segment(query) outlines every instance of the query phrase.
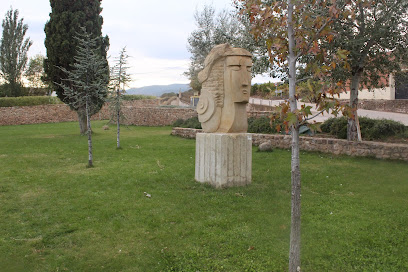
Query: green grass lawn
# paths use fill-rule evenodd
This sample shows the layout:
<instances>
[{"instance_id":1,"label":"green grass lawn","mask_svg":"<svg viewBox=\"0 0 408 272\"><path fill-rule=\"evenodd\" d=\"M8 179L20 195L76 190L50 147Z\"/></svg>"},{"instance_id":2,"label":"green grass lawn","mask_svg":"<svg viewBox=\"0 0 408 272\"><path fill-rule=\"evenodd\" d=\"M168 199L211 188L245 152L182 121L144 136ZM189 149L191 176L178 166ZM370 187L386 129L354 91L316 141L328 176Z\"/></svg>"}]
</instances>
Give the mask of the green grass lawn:
<instances>
[{"instance_id":1,"label":"green grass lawn","mask_svg":"<svg viewBox=\"0 0 408 272\"><path fill-rule=\"evenodd\" d=\"M121 149L116 149L115 127L103 131L104 122L94 122L94 168L87 168L87 138L79 135L78 123L67 123L0 127L0 271L287 271L288 262L290 218L290 151L278 149L271 153L253 152L253 183L246 187L217 190L194 181L195 141L170 136L170 127L122 127ZM302 271L408 271L408 166L406 162L384 161L367 158L354 158L315 153L301 153L302 179ZM144 192L151 194L151 198L145 197Z\"/></svg>"}]
</instances>

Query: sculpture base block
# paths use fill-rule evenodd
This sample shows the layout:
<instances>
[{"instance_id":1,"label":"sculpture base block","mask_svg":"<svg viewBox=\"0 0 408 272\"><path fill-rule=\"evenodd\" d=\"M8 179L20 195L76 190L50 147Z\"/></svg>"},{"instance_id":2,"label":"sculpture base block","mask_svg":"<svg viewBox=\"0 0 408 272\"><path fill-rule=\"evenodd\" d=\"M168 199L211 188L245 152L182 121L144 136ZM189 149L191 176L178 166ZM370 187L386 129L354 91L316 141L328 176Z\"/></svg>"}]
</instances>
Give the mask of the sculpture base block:
<instances>
[{"instance_id":1,"label":"sculpture base block","mask_svg":"<svg viewBox=\"0 0 408 272\"><path fill-rule=\"evenodd\" d=\"M242 186L250 184L252 175L252 135L244 133L198 133L196 136L196 150L195 173L195 180L202 183L208 183L217 188L225 187Z\"/></svg>"}]
</instances>

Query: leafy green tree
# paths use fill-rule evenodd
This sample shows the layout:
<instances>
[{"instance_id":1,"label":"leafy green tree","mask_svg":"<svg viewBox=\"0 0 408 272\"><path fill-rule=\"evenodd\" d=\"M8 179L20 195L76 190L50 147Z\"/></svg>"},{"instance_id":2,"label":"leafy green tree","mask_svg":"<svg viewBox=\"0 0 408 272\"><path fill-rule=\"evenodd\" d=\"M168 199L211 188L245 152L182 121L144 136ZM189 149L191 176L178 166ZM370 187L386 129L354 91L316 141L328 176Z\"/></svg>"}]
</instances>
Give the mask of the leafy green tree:
<instances>
[{"instance_id":1,"label":"leafy green tree","mask_svg":"<svg viewBox=\"0 0 408 272\"><path fill-rule=\"evenodd\" d=\"M35 93L39 93L39 92L44 94L51 95L51 89L47 83L42 80L42 79L45 75L43 63L44 65L44 62L45 56L41 55L42 54L37 54L37 55L29 59L28 65L26 70L24 74L29 83L28 85Z\"/></svg>"},{"instance_id":2,"label":"leafy green tree","mask_svg":"<svg viewBox=\"0 0 408 272\"><path fill-rule=\"evenodd\" d=\"M234 12L230 12L226 10L216 13L215 8L209 5L205 5L201 11L197 10L194 16L196 23L197 29L192 32L188 39L188 50L191 54L189 70L184 73L190 80L190 86L197 91L201 90L201 85L198 80L198 73L203 69L205 59L213 47L220 44L227 43L235 47L240 47L246 49L254 54L253 60L254 64L252 70L253 74L259 74L269 71L270 66L267 55L267 48L264 40L256 40L249 32L249 21L246 16L242 16Z\"/></svg>"},{"instance_id":3,"label":"leafy green tree","mask_svg":"<svg viewBox=\"0 0 408 272\"><path fill-rule=\"evenodd\" d=\"M114 114L116 120L117 128L117 148L120 149L120 123L122 115L122 96L125 91L125 89L128 85L131 80L131 78L127 71L129 67L127 66L128 60L127 62L128 56L126 52L126 46L120 52L119 57L116 58L115 65L111 69L111 89L110 106Z\"/></svg>"},{"instance_id":4,"label":"leafy green tree","mask_svg":"<svg viewBox=\"0 0 408 272\"><path fill-rule=\"evenodd\" d=\"M380 78L391 73L397 72L401 70L401 66L407 63L408 57L408 1L404 0L357 0L351 1L341 0L337 0L338 3L345 6L345 12L334 22L332 27L334 32L337 33L332 42L326 44L327 50L334 50L341 48L348 51L348 65L338 66L333 71L331 75L334 81L338 81L349 82L350 92L350 100L349 104L352 110L352 118L348 118L348 128L347 139L354 141L361 140L361 133L359 127L357 112L358 102L358 90L365 88L375 88L382 87Z\"/></svg>"},{"instance_id":5,"label":"leafy green tree","mask_svg":"<svg viewBox=\"0 0 408 272\"><path fill-rule=\"evenodd\" d=\"M24 39L25 36L28 29L28 25L23 23L23 18L18 20L19 11L11 8L7 12L5 18L2 23L3 30L0 47L0 74L5 81L9 90L8 96L19 96L22 94L21 77L27 63L27 53L33 42L28 38Z\"/></svg>"},{"instance_id":6,"label":"leafy green tree","mask_svg":"<svg viewBox=\"0 0 408 272\"><path fill-rule=\"evenodd\" d=\"M47 57L44 62L44 67L46 74L45 80L54 86L58 97L65 103L69 104L73 110L77 110L81 134L86 133L86 118L85 109L81 106L77 105L66 96L63 88L59 85L66 76L64 72L57 67L62 67L67 70L71 70L75 61L74 58L78 44L78 40L74 38L76 33L80 31L80 27L85 27L87 32L94 38L96 38L96 42L99 49L99 53L105 61L105 66L108 67L106 56L109 44L108 36L102 37L102 30L103 19L100 15L102 10L101 5L101 0L81 1L50 0L51 8L50 18L45 27L45 46L47 50ZM90 114L94 114L99 111L105 101L96 97L90 102L94 105Z\"/></svg>"},{"instance_id":7,"label":"leafy green tree","mask_svg":"<svg viewBox=\"0 0 408 272\"><path fill-rule=\"evenodd\" d=\"M92 102L96 100L104 100L107 94L108 90L107 82L109 73L105 60L100 54L100 49L98 45L99 36L92 38L90 34L83 28L75 38L78 42L77 51L75 57L74 56L75 62L69 71L63 67L59 67L63 73L67 75L67 78L63 79L61 83L57 83L55 84L64 90L64 94L71 102L71 106L74 108L84 108L87 124L88 148L88 166L93 167L92 139L91 120L91 113L94 112L94 107L98 106Z\"/></svg>"}]
</instances>

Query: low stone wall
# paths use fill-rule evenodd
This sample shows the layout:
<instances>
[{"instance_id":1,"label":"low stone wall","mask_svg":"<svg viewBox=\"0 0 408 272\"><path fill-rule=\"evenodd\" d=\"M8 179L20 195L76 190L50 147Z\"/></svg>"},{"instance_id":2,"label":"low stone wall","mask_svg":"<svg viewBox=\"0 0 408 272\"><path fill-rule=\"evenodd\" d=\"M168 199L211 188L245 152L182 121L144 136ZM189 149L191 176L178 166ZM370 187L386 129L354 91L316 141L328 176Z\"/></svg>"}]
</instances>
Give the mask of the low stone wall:
<instances>
[{"instance_id":1,"label":"low stone wall","mask_svg":"<svg viewBox=\"0 0 408 272\"><path fill-rule=\"evenodd\" d=\"M176 119L186 119L198 115L192 108L172 108L158 107L160 100L136 100L134 101L124 101L123 106L123 112L126 118L124 123L130 125L159 126L171 125ZM77 121L78 119L76 112L71 110L66 104L58 104L56 105L24 106L25 107L0 107L0 125L17 125L28 124L51 123ZM110 120L110 114L108 105L105 105L98 113L92 116L92 120Z\"/></svg>"},{"instance_id":2,"label":"low stone wall","mask_svg":"<svg viewBox=\"0 0 408 272\"><path fill-rule=\"evenodd\" d=\"M198 115L195 110L190 108L167 108L155 107L147 108L131 107L127 107L123 109L123 111L125 117L124 124L130 125L153 126L163 126L170 125L178 119L187 119Z\"/></svg>"},{"instance_id":3,"label":"low stone wall","mask_svg":"<svg viewBox=\"0 0 408 272\"><path fill-rule=\"evenodd\" d=\"M406 100L360 100L359 103L359 108L369 110L383 111L390 112L403 113L408 114L408 100L404 99Z\"/></svg>"},{"instance_id":4,"label":"low stone wall","mask_svg":"<svg viewBox=\"0 0 408 272\"><path fill-rule=\"evenodd\" d=\"M59 104L57 105L45 105L35 106L13 107L0 107L0 125L14 125L31 124L47 123L64 122L78 120L76 112L70 110L68 106L64 104Z\"/></svg>"},{"instance_id":5,"label":"low stone wall","mask_svg":"<svg viewBox=\"0 0 408 272\"><path fill-rule=\"evenodd\" d=\"M251 111L247 112L247 114L248 118L252 117L256 118L265 117L263 116L267 117L271 116L273 112L271 111Z\"/></svg>"},{"instance_id":6,"label":"low stone wall","mask_svg":"<svg viewBox=\"0 0 408 272\"><path fill-rule=\"evenodd\" d=\"M300 136L300 149L307 151L317 151L325 153L330 153L340 155L340 154L354 156L367 156L382 159L388 159L408 161L408 145L402 144L395 144L376 142L365 141L361 142L352 142L340 139L322 138ZM270 141L273 147L285 149L289 149L291 146L291 135L252 134L253 144L257 146L263 142ZM173 128L172 134L186 138L195 138L196 132L202 132L201 130L185 128Z\"/></svg>"},{"instance_id":7,"label":"low stone wall","mask_svg":"<svg viewBox=\"0 0 408 272\"><path fill-rule=\"evenodd\" d=\"M252 104L248 103L247 106L247 112L256 111L271 111L275 108L277 107L274 107L267 105Z\"/></svg>"},{"instance_id":8,"label":"low stone wall","mask_svg":"<svg viewBox=\"0 0 408 272\"><path fill-rule=\"evenodd\" d=\"M401 113L408 114L408 99L396 100L359 100L359 104L358 108L360 109L380 111L391 112ZM248 112L253 111L259 112L260 111L272 111L274 107L268 106L269 105L248 104L247 109ZM348 100L341 100L341 103L348 104Z\"/></svg>"}]
</instances>

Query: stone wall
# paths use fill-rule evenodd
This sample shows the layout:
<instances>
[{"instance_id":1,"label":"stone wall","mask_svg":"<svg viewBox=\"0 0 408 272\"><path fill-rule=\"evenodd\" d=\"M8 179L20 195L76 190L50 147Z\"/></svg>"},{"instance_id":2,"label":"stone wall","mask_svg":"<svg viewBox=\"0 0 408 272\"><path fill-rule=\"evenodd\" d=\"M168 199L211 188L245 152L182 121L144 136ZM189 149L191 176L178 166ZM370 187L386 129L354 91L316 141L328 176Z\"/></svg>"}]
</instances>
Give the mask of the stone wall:
<instances>
[{"instance_id":1,"label":"stone wall","mask_svg":"<svg viewBox=\"0 0 408 272\"><path fill-rule=\"evenodd\" d=\"M159 100L137 100L133 101L124 101L123 106L123 112L126 118L124 124L134 125L157 126L171 125L176 119L186 119L197 115L194 109L188 108L174 108L158 107L159 103ZM55 105L44 105L36 106L14 107L0 107L0 125L14 125L29 124L50 123L76 121L78 120L76 112L71 110L66 104L59 104ZM92 120L110 120L110 114L108 105L105 105L98 113L92 116Z\"/></svg>"},{"instance_id":2,"label":"stone wall","mask_svg":"<svg viewBox=\"0 0 408 272\"><path fill-rule=\"evenodd\" d=\"M391 159L408 161L408 145L404 144L394 144L368 141L358 142L350 142L346 140L339 139L323 138L300 136L300 149L307 151L317 151L325 153L330 153L340 155L340 154L354 156L367 156L382 159ZM273 147L287 149L291 148L291 136L287 135L254 134L253 134L252 133L253 144L257 146L263 142L270 141ZM202 130L183 128L173 128L172 134L186 138L195 138L195 134Z\"/></svg>"},{"instance_id":3,"label":"stone wall","mask_svg":"<svg viewBox=\"0 0 408 272\"><path fill-rule=\"evenodd\" d=\"M263 117L263 116L267 117L272 116L270 115L274 112L270 111L249 111L251 112L247 112L248 119L249 118L253 117L256 118Z\"/></svg>"},{"instance_id":4,"label":"stone wall","mask_svg":"<svg viewBox=\"0 0 408 272\"><path fill-rule=\"evenodd\" d=\"M403 113L408 114L408 99L399 99L397 100L359 100L359 109L371 110L380 111L390 112ZM247 109L248 112L255 111L259 112L260 111L271 111L275 108L267 105L248 104ZM341 103L348 104L348 100L341 100Z\"/></svg>"},{"instance_id":5,"label":"stone wall","mask_svg":"<svg viewBox=\"0 0 408 272\"><path fill-rule=\"evenodd\" d=\"M247 106L247 112L256 111L272 111L272 110L277 107L275 107L267 105L252 104L248 103Z\"/></svg>"},{"instance_id":6,"label":"stone wall","mask_svg":"<svg viewBox=\"0 0 408 272\"><path fill-rule=\"evenodd\" d=\"M360 100L359 103L359 108L369 110L392 112L403 113L408 114L408 100Z\"/></svg>"},{"instance_id":7,"label":"stone wall","mask_svg":"<svg viewBox=\"0 0 408 272\"><path fill-rule=\"evenodd\" d=\"M154 126L163 126L170 125L178 119L187 119L198 115L195 110L191 108L175 108L153 107L147 108L131 107L127 107L122 110L125 116L124 124L129 125Z\"/></svg>"}]
</instances>

